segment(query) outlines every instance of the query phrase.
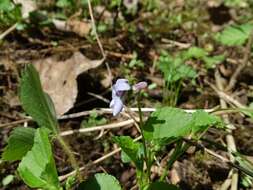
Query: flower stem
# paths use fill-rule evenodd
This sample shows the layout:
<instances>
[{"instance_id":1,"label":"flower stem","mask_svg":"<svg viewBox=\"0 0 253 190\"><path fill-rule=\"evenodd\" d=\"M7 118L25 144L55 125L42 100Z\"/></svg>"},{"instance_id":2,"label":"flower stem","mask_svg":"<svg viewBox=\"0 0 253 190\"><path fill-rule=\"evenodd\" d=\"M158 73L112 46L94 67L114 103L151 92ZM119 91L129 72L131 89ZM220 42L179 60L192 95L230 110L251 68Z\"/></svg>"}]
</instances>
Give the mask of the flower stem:
<instances>
[{"instance_id":1,"label":"flower stem","mask_svg":"<svg viewBox=\"0 0 253 190\"><path fill-rule=\"evenodd\" d=\"M138 110L140 122L140 130L142 137L142 142L144 150L144 158L146 163L147 169L147 175L145 175L145 177L147 181L148 184L150 181L150 166L149 155L147 150L147 146L144 134L143 127L144 126L142 114L143 114L141 110L141 95L142 94L138 93L137 102L138 106ZM143 169L143 174L144 172L144 167Z\"/></svg>"},{"instance_id":2,"label":"flower stem","mask_svg":"<svg viewBox=\"0 0 253 190\"><path fill-rule=\"evenodd\" d=\"M61 146L62 146L63 150L68 157L69 157L70 163L73 168L74 169L75 169L77 176L77 177L80 183L82 180L82 178L80 174L79 167L74 155L71 150L70 146L66 143L62 137L58 134L57 137L56 137Z\"/></svg>"}]
</instances>

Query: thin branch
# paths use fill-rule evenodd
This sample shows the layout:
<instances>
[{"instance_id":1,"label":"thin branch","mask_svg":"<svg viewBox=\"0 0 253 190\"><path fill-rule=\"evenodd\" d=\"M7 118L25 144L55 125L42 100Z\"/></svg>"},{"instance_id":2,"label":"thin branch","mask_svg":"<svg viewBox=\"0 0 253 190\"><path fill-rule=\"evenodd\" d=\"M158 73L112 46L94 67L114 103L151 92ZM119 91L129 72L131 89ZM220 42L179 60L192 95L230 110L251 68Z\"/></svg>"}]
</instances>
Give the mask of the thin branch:
<instances>
[{"instance_id":1,"label":"thin branch","mask_svg":"<svg viewBox=\"0 0 253 190\"><path fill-rule=\"evenodd\" d=\"M110 108L99 108L95 109L86 111L79 112L66 115L61 116L57 119L61 120L77 118L90 115L91 113L95 111L96 112L99 114L110 114L112 113L112 109ZM25 118L20 120L7 123L1 124L0 123L0 128L6 127L10 126L9 127L13 126L26 122L31 121L32 119L31 117L27 117ZM141 111L144 112L153 112L157 109L155 108L142 108ZM215 111L216 109L217 108L213 108L211 109L203 109L203 111L210 113ZM187 109L183 110L186 111L188 113L192 113L196 111L195 109ZM134 112L138 112L138 108L127 108ZM122 114L124 114L125 110L123 110Z\"/></svg>"},{"instance_id":2,"label":"thin branch","mask_svg":"<svg viewBox=\"0 0 253 190\"><path fill-rule=\"evenodd\" d=\"M93 127L86 128L75 130L71 130L65 131L60 133L61 136L66 136L71 135L77 133L84 133L98 131L109 129L111 129L123 127L134 123L134 120L133 119L129 119L129 120L124 121L116 123L115 123L104 125Z\"/></svg>"},{"instance_id":3,"label":"thin branch","mask_svg":"<svg viewBox=\"0 0 253 190\"><path fill-rule=\"evenodd\" d=\"M238 101L224 92L220 90L214 85L206 80L204 81L216 92L218 96L226 101L231 103L237 107L242 109L246 109L247 108L246 106L242 104Z\"/></svg>"},{"instance_id":4,"label":"thin branch","mask_svg":"<svg viewBox=\"0 0 253 190\"><path fill-rule=\"evenodd\" d=\"M104 50L101 42L97 33L95 19L94 19L92 7L91 2L90 0L86 1L88 2L89 13L91 18L92 25L92 29L94 33L99 47L102 54L104 61L106 58L106 54ZM109 65L105 60L105 63L109 77L110 77L111 85L112 87L112 73Z\"/></svg>"},{"instance_id":5,"label":"thin branch","mask_svg":"<svg viewBox=\"0 0 253 190\"><path fill-rule=\"evenodd\" d=\"M245 53L241 64L239 64L237 68L231 77L228 85L225 90L226 91L232 90L234 87L236 83L238 77L242 70L246 67L250 57L252 44L253 44L253 28L250 33L250 34L247 44L245 48Z\"/></svg>"},{"instance_id":6,"label":"thin branch","mask_svg":"<svg viewBox=\"0 0 253 190\"><path fill-rule=\"evenodd\" d=\"M227 126L227 130L228 134L226 136L226 141L230 158L230 160L233 164L235 161L235 159L231 152L236 152L236 146L234 138L231 130L235 128L231 122L230 124L229 118L227 114L225 114L222 116L224 121ZM237 190L238 182L238 172L234 170L232 172L231 190ZM215 71L215 76L216 84L219 90L223 91L224 89L223 83L222 82L222 78L218 70ZM222 109L227 109L227 105L225 101L221 97L220 100L220 104Z\"/></svg>"},{"instance_id":7,"label":"thin branch","mask_svg":"<svg viewBox=\"0 0 253 190\"><path fill-rule=\"evenodd\" d=\"M16 23L13 25L1 34L0 35L0 40L2 40L4 38L10 33L16 29L18 23Z\"/></svg>"}]
</instances>

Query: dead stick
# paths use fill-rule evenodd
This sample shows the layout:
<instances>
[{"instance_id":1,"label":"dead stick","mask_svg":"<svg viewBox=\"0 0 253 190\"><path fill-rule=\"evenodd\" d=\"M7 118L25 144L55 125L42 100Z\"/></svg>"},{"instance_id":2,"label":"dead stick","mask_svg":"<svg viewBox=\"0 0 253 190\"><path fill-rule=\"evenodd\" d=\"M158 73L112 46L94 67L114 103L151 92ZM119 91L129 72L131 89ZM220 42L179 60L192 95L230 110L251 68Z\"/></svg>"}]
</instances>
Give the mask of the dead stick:
<instances>
[{"instance_id":1,"label":"dead stick","mask_svg":"<svg viewBox=\"0 0 253 190\"><path fill-rule=\"evenodd\" d=\"M223 117L223 119L226 125L227 125L227 129L228 135L226 135L226 140L229 154L230 158L230 160L233 164L235 161L234 156L230 153L232 152L236 152L236 146L234 138L232 134L232 129L235 128L231 123L230 124L229 118L227 114L224 114ZM231 190L237 190L238 182L238 172L235 170L233 170L231 179ZM215 76L216 84L219 90L223 91L224 89L224 87L222 83L222 78L218 70L215 71ZM227 109L227 105L225 101L221 97L220 100L220 104L222 109Z\"/></svg>"},{"instance_id":2,"label":"dead stick","mask_svg":"<svg viewBox=\"0 0 253 190\"><path fill-rule=\"evenodd\" d=\"M92 28L96 38L97 42L102 54L104 61L106 58L106 54L103 47L101 42L97 33L95 21L93 14L91 2L90 0L86 1L88 2L89 13L91 18L92 24ZM110 77L111 85L112 87L112 73L109 65L105 60L105 63L109 77Z\"/></svg>"},{"instance_id":3,"label":"dead stick","mask_svg":"<svg viewBox=\"0 0 253 190\"><path fill-rule=\"evenodd\" d=\"M229 91L234 88L235 85L238 77L241 71L244 69L248 62L250 57L252 44L253 44L253 28L250 33L250 34L247 45L246 45L245 49L245 53L241 64L239 64L237 68L231 77L229 82L228 86L227 86L225 91Z\"/></svg>"}]
</instances>

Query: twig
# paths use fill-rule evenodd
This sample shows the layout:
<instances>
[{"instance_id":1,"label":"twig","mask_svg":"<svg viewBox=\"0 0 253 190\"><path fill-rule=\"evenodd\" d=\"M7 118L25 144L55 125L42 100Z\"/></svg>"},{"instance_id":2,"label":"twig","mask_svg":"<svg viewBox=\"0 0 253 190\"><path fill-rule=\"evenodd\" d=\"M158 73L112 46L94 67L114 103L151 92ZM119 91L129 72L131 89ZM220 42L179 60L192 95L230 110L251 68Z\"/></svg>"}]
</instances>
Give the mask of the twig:
<instances>
[{"instance_id":1,"label":"twig","mask_svg":"<svg viewBox=\"0 0 253 190\"><path fill-rule=\"evenodd\" d=\"M116 149L109 153L91 162L93 163L89 164L87 165L89 166L84 166L79 168L79 172L83 171L86 168L99 163L112 156L121 151L121 148L116 148ZM76 171L73 171L69 173L59 177L59 180L62 181L66 179L71 176L76 174ZM140 136L136 138L135 137L134 142L135 142L141 139L142 137Z\"/></svg>"},{"instance_id":2,"label":"twig","mask_svg":"<svg viewBox=\"0 0 253 190\"><path fill-rule=\"evenodd\" d=\"M87 92L87 94L96 98L97 99L104 101L106 103L110 103L110 101L102 96L91 92Z\"/></svg>"},{"instance_id":3,"label":"twig","mask_svg":"<svg viewBox=\"0 0 253 190\"><path fill-rule=\"evenodd\" d=\"M112 109L110 108L100 108L96 109L85 111L74 113L66 115L61 116L57 119L61 120L70 119L86 116L89 115L93 112L95 111L100 114L106 114L104 113L110 114L112 113ZM2 124L0 124L0 128L11 126L15 126L15 125L23 123L29 121L33 120L32 119L31 117L25 117L27 118L16 121L11 122ZM153 112L157 109L153 108L142 108L141 112ZM203 109L203 111L210 113L216 110L216 108L212 108L214 109ZM196 111L197 110L191 109L187 110L183 110L186 111L188 113L192 113ZM137 112L138 110L138 108L128 108L132 111ZM120 112L124 114L124 109L123 112Z\"/></svg>"},{"instance_id":4,"label":"twig","mask_svg":"<svg viewBox=\"0 0 253 190\"><path fill-rule=\"evenodd\" d=\"M192 46L191 45L190 43L184 43L172 40L164 38L162 38L161 41L162 42L171 44L175 46L177 46L182 49L186 49Z\"/></svg>"},{"instance_id":5,"label":"twig","mask_svg":"<svg viewBox=\"0 0 253 190\"><path fill-rule=\"evenodd\" d=\"M15 121L8 123L0 124L0 128L13 126L23 123L27 122L31 120L30 118L26 118L28 119L23 119Z\"/></svg>"},{"instance_id":6,"label":"twig","mask_svg":"<svg viewBox=\"0 0 253 190\"><path fill-rule=\"evenodd\" d=\"M92 25L92 29L94 33L99 47L102 54L104 60L106 59L106 55L101 42L97 33L95 21L93 14L91 3L91 1L90 0L86 1L88 2L89 12L91 19ZM109 77L110 77L111 85L112 87L112 73L109 65L105 60L105 63Z\"/></svg>"},{"instance_id":7,"label":"twig","mask_svg":"<svg viewBox=\"0 0 253 190\"><path fill-rule=\"evenodd\" d=\"M226 140L229 154L230 158L230 160L233 164L235 161L234 156L230 153L232 152L236 152L236 146L234 138L232 134L232 129L236 128L230 123L229 118L227 114L225 114L224 113L223 118L224 121L227 126L227 130L228 134L226 136ZM232 172L231 190L237 190L238 182L238 172L234 170ZM216 84L219 90L223 91L224 89L222 82L222 79L218 70L216 70L215 75ZM220 104L222 109L227 109L227 105L225 101L221 98L220 99Z\"/></svg>"},{"instance_id":8,"label":"twig","mask_svg":"<svg viewBox=\"0 0 253 190\"><path fill-rule=\"evenodd\" d=\"M6 36L10 33L16 29L18 23L16 23L13 25L1 34L0 35L0 39L1 41L4 37L5 39L5 35Z\"/></svg>"},{"instance_id":9,"label":"twig","mask_svg":"<svg viewBox=\"0 0 253 190\"><path fill-rule=\"evenodd\" d=\"M246 109L247 107L239 102L240 101L235 100L235 99L224 92L218 89L217 87L206 80L205 81L218 95L218 96L226 101L231 103L237 107L242 109Z\"/></svg>"},{"instance_id":10,"label":"twig","mask_svg":"<svg viewBox=\"0 0 253 190\"><path fill-rule=\"evenodd\" d=\"M90 132L103 130L107 129L111 129L123 127L127 125L133 124L134 122L133 118L128 120L116 123L104 125L94 127L86 128L75 130L71 130L65 131L60 133L61 136L66 136L71 135L77 133L85 133Z\"/></svg>"},{"instance_id":11,"label":"twig","mask_svg":"<svg viewBox=\"0 0 253 190\"><path fill-rule=\"evenodd\" d=\"M238 77L241 71L244 69L248 62L250 57L252 44L253 44L253 28L250 33L250 34L247 44L245 48L245 53L241 64L239 64L237 68L231 77L228 85L225 90L225 91L229 91L234 88L235 85Z\"/></svg>"}]
</instances>

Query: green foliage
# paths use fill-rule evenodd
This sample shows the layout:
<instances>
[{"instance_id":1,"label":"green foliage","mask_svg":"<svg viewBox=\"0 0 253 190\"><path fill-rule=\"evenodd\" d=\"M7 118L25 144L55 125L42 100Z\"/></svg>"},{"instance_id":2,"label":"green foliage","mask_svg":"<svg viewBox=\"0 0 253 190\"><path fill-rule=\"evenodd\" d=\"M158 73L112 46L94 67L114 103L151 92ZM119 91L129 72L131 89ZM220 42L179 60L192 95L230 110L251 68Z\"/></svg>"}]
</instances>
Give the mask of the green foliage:
<instances>
[{"instance_id":1,"label":"green foliage","mask_svg":"<svg viewBox=\"0 0 253 190\"><path fill-rule=\"evenodd\" d=\"M24 110L37 122L40 127L45 127L56 133L58 124L57 122L56 115L53 103L49 96L45 93L43 91L40 81L39 75L38 73L32 64L29 64L28 66L27 64L22 74L20 89L20 99Z\"/></svg>"},{"instance_id":2,"label":"green foliage","mask_svg":"<svg viewBox=\"0 0 253 190\"><path fill-rule=\"evenodd\" d=\"M74 2L71 0L57 0L56 5L58 7L62 8L74 6L73 5Z\"/></svg>"},{"instance_id":3,"label":"green foliage","mask_svg":"<svg viewBox=\"0 0 253 190\"><path fill-rule=\"evenodd\" d=\"M216 55L218 56L209 56L203 57L203 60L207 69L214 68L215 66L216 65L220 63L225 60L225 56L221 55Z\"/></svg>"},{"instance_id":4,"label":"green foliage","mask_svg":"<svg viewBox=\"0 0 253 190\"><path fill-rule=\"evenodd\" d=\"M145 138L149 140L155 139L170 138L174 138L183 137L190 133L191 131L191 122L192 124L191 116L192 115L188 114L182 110L177 108L164 107L158 109L154 112L151 115L148 120L145 124L144 129L145 133L144 134Z\"/></svg>"},{"instance_id":5,"label":"green foliage","mask_svg":"<svg viewBox=\"0 0 253 190\"><path fill-rule=\"evenodd\" d=\"M106 124L107 122L106 118L99 116L96 111L93 111L90 115L88 119L89 120L83 120L81 124L82 127L91 127L93 126Z\"/></svg>"},{"instance_id":6,"label":"green foliage","mask_svg":"<svg viewBox=\"0 0 253 190\"><path fill-rule=\"evenodd\" d=\"M192 114L188 113L181 109L177 108L165 107L161 107L163 108L159 108L154 112L153 112L146 123L144 127L144 134L145 138L149 140L162 139L175 139L186 136L190 134L196 134L205 130L209 127L215 125L220 125L221 120L217 117L208 114L202 111L198 111Z\"/></svg>"},{"instance_id":7,"label":"green foliage","mask_svg":"<svg viewBox=\"0 0 253 190\"><path fill-rule=\"evenodd\" d=\"M147 189L148 190L179 190L179 188L177 186L163 182L155 182L151 184Z\"/></svg>"},{"instance_id":8,"label":"green foliage","mask_svg":"<svg viewBox=\"0 0 253 190\"><path fill-rule=\"evenodd\" d=\"M102 173L97 173L99 174L95 174L95 176L91 178L86 181L81 183L78 188L78 190L121 190L121 187L117 179L114 177L110 175Z\"/></svg>"},{"instance_id":9,"label":"green foliage","mask_svg":"<svg viewBox=\"0 0 253 190\"><path fill-rule=\"evenodd\" d=\"M160 70L163 72L165 80L170 83L176 82L180 80L189 78L191 79L196 77L197 75L195 70L191 67L185 64L184 65L183 58L182 60L179 56L173 57L168 54L164 52L163 52L159 58L158 65Z\"/></svg>"},{"instance_id":10,"label":"green foliage","mask_svg":"<svg viewBox=\"0 0 253 190\"><path fill-rule=\"evenodd\" d=\"M136 142L134 142L132 138L128 136L122 136L116 137L117 136L113 137L113 140L120 146L123 151L131 160L135 165L138 170L142 170L143 166L143 158L142 160L143 152L142 145L140 143Z\"/></svg>"},{"instance_id":11,"label":"green foliage","mask_svg":"<svg viewBox=\"0 0 253 190\"><path fill-rule=\"evenodd\" d=\"M247 0L224 0L224 4L227 6L232 7L244 7L248 6Z\"/></svg>"},{"instance_id":12,"label":"green foliage","mask_svg":"<svg viewBox=\"0 0 253 190\"><path fill-rule=\"evenodd\" d=\"M129 63L129 68L143 68L144 66L144 64L142 60L138 59L137 53L135 51L133 54L134 57L133 58Z\"/></svg>"},{"instance_id":13,"label":"green foliage","mask_svg":"<svg viewBox=\"0 0 253 190\"><path fill-rule=\"evenodd\" d=\"M184 63L184 59L178 54L174 55L176 56L174 57L170 55L165 52L162 52L161 56L159 58L158 62L156 63L162 72L164 76L165 83L163 91L164 91L163 98L163 103L170 106L175 106L177 102L178 97L180 93L182 82L183 80L188 79L194 79L197 75L196 71L190 66L189 66Z\"/></svg>"},{"instance_id":14,"label":"green foliage","mask_svg":"<svg viewBox=\"0 0 253 190\"><path fill-rule=\"evenodd\" d=\"M65 184L65 188L66 190L70 190L73 189L73 188L76 183L76 176L69 176L66 181Z\"/></svg>"},{"instance_id":15,"label":"green foliage","mask_svg":"<svg viewBox=\"0 0 253 190\"><path fill-rule=\"evenodd\" d=\"M205 131L208 127L213 126L219 128L223 127L223 124L221 118L217 117L218 116L211 115L206 112L201 110L197 110L197 111L191 114L192 120L192 131L194 134Z\"/></svg>"},{"instance_id":16,"label":"green foliage","mask_svg":"<svg viewBox=\"0 0 253 190\"><path fill-rule=\"evenodd\" d=\"M187 60L193 58L197 59L201 59L207 56L208 54L204 49L197 47L193 47L189 48L185 53L184 51L183 56L184 60Z\"/></svg>"},{"instance_id":17,"label":"green foliage","mask_svg":"<svg viewBox=\"0 0 253 190\"><path fill-rule=\"evenodd\" d=\"M109 7L112 8L119 7L121 5L122 1L123 0L111 0L110 3Z\"/></svg>"},{"instance_id":18,"label":"green foliage","mask_svg":"<svg viewBox=\"0 0 253 190\"><path fill-rule=\"evenodd\" d=\"M12 132L8 140L8 145L6 146L2 155L2 159L5 161L12 161L21 160L24 155L31 149L33 145L35 129L31 128L20 127L16 127Z\"/></svg>"},{"instance_id":19,"label":"green foliage","mask_svg":"<svg viewBox=\"0 0 253 190\"><path fill-rule=\"evenodd\" d=\"M182 52L182 59L186 61L190 59L198 59L203 61L205 65L205 68L208 69L212 68L217 64L221 63L226 58L222 55L212 56L208 56L208 52L205 50L201 48L197 47L191 47L186 51Z\"/></svg>"},{"instance_id":20,"label":"green foliage","mask_svg":"<svg viewBox=\"0 0 253 190\"><path fill-rule=\"evenodd\" d=\"M1 0L0 3L0 11L11 11L12 10L14 6L11 2L10 0Z\"/></svg>"},{"instance_id":21,"label":"green foliage","mask_svg":"<svg viewBox=\"0 0 253 190\"><path fill-rule=\"evenodd\" d=\"M20 22L22 19L21 9L19 5L15 5L9 0L1 0L0 3L0 27L7 27L14 24L15 23Z\"/></svg>"},{"instance_id":22,"label":"green foliage","mask_svg":"<svg viewBox=\"0 0 253 190\"><path fill-rule=\"evenodd\" d=\"M48 190L58 190L60 186L57 173L56 168L54 161L50 143L48 137L48 133L46 129L42 128L38 128L35 133L34 142L34 144L32 148L22 159L17 169L20 176L24 181L27 185L33 188L40 188Z\"/></svg>"},{"instance_id":23,"label":"green foliage","mask_svg":"<svg viewBox=\"0 0 253 190\"><path fill-rule=\"evenodd\" d=\"M224 45L233 46L237 46L242 45L245 43L249 36L252 29L253 29L253 25L251 24L244 24L240 25L234 25L226 27L222 32L217 34L216 36L216 40L222 44Z\"/></svg>"}]
</instances>

